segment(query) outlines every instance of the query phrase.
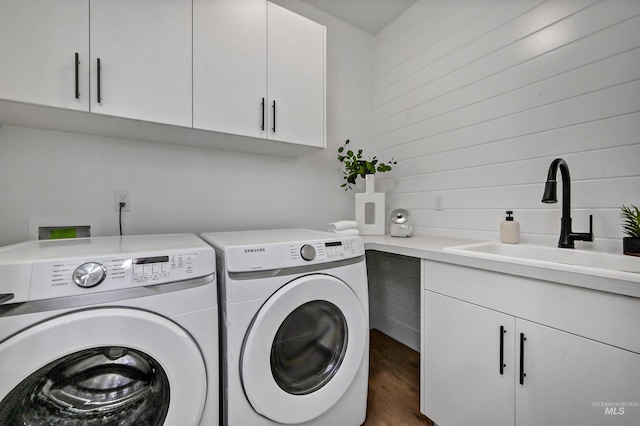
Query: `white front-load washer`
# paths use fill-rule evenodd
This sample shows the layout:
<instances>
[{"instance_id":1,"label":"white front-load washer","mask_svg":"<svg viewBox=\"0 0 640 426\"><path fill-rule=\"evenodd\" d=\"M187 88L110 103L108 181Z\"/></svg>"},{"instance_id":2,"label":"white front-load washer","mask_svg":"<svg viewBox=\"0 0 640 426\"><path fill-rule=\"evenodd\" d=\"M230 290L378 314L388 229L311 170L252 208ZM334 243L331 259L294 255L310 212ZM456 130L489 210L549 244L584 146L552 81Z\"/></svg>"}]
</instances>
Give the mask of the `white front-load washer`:
<instances>
[{"instance_id":1,"label":"white front-load washer","mask_svg":"<svg viewBox=\"0 0 640 426\"><path fill-rule=\"evenodd\" d=\"M215 279L215 252L194 234L104 237L26 242L0 248L0 417L2 425L126 425L207 426L219 424L219 364L217 328L218 309Z\"/></svg>"},{"instance_id":2,"label":"white front-load washer","mask_svg":"<svg viewBox=\"0 0 640 426\"><path fill-rule=\"evenodd\" d=\"M286 229L282 230L211 233L201 234L202 238L216 248L221 319L222 407L223 425L329 425L352 426L361 425L366 417L369 359L369 315L367 282L363 243L360 238L307 230Z\"/></svg>"}]
</instances>

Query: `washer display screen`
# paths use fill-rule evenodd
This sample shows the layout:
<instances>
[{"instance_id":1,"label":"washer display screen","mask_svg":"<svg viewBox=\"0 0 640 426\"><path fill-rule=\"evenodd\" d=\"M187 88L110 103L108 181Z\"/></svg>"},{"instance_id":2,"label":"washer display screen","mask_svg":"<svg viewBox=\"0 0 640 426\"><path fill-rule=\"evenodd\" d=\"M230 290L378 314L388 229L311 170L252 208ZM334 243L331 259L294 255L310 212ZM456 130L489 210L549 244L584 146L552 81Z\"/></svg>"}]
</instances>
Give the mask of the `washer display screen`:
<instances>
[{"instance_id":1,"label":"washer display screen","mask_svg":"<svg viewBox=\"0 0 640 426\"><path fill-rule=\"evenodd\" d=\"M152 257L136 258L132 259L132 264L143 264L160 263L169 262L169 256L156 256Z\"/></svg>"}]
</instances>

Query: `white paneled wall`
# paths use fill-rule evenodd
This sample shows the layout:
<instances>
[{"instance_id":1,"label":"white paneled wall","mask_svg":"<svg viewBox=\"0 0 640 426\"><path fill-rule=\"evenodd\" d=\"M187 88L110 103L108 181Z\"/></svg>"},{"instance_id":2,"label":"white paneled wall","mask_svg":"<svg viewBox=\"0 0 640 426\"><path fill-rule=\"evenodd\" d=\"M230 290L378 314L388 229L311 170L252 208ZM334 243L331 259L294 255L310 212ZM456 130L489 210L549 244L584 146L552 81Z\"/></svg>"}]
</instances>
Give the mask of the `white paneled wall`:
<instances>
[{"instance_id":1,"label":"white paneled wall","mask_svg":"<svg viewBox=\"0 0 640 426\"><path fill-rule=\"evenodd\" d=\"M572 181L572 203L575 232L588 230L588 214L593 214L596 243L606 249L621 251L619 209L622 204L640 204L640 1L630 0L452 0L421 0L376 37L374 59L374 140L376 153L382 158L395 157L399 162L392 172L377 176L377 190L387 193L387 211L402 207L412 211L415 233L497 240L499 224L508 208L514 210L525 241L548 241L558 239L561 204L547 205L540 202L549 164L558 156L569 163ZM434 210L434 195L443 196L444 210Z\"/></svg>"}]
</instances>

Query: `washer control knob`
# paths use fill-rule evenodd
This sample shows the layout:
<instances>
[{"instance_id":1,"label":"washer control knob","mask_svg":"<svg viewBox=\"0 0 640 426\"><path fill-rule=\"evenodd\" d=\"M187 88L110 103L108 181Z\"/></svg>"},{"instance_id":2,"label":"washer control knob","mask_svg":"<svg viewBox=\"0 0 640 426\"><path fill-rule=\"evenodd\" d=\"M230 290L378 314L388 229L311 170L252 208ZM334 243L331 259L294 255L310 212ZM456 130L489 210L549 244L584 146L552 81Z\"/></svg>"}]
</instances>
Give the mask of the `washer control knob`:
<instances>
[{"instance_id":1,"label":"washer control knob","mask_svg":"<svg viewBox=\"0 0 640 426\"><path fill-rule=\"evenodd\" d=\"M73 280L79 287L88 288L96 286L103 282L106 277L107 272L105 267L101 264L96 262L87 262L77 267L73 273Z\"/></svg>"},{"instance_id":2,"label":"washer control knob","mask_svg":"<svg viewBox=\"0 0 640 426\"><path fill-rule=\"evenodd\" d=\"M301 247L300 252L302 258L307 261L310 261L314 259L316 254L316 251L313 246L309 245L310 244L306 244Z\"/></svg>"}]
</instances>

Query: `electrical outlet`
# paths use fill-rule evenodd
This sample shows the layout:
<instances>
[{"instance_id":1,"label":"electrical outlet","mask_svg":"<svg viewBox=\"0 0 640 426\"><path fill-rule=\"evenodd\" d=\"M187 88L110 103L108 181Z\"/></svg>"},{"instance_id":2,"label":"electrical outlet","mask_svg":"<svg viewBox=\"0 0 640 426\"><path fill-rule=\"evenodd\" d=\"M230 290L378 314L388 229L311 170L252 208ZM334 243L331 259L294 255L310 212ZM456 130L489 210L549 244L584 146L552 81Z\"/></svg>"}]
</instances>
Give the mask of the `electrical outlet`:
<instances>
[{"instance_id":1,"label":"electrical outlet","mask_svg":"<svg viewBox=\"0 0 640 426\"><path fill-rule=\"evenodd\" d=\"M122 211L131 211L131 196L130 191L126 190L114 190L114 201L115 211L120 211L120 203L122 202L126 204L122 209Z\"/></svg>"},{"instance_id":2,"label":"electrical outlet","mask_svg":"<svg viewBox=\"0 0 640 426\"><path fill-rule=\"evenodd\" d=\"M444 199L443 195L439 194L438 194L434 196L434 209L437 210L444 210Z\"/></svg>"}]
</instances>

